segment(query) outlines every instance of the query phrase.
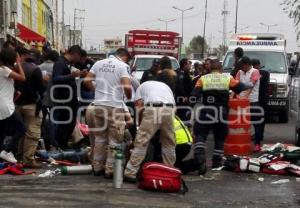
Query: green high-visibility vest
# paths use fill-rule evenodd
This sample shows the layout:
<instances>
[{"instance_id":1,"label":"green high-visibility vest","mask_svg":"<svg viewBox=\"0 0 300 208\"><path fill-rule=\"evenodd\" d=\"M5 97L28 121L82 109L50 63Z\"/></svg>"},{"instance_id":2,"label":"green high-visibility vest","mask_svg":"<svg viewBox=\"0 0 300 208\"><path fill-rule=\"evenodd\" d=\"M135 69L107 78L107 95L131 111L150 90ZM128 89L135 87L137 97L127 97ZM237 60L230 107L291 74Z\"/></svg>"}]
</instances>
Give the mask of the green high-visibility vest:
<instances>
[{"instance_id":1,"label":"green high-visibility vest","mask_svg":"<svg viewBox=\"0 0 300 208\"><path fill-rule=\"evenodd\" d=\"M191 143L193 142L191 134L189 130L180 119L176 116L173 121L173 123L176 139L176 143L177 145L182 144Z\"/></svg>"},{"instance_id":2,"label":"green high-visibility vest","mask_svg":"<svg viewBox=\"0 0 300 208\"><path fill-rule=\"evenodd\" d=\"M231 77L227 75L218 73L212 73L201 77L200 79L202 80L203 88L202 86L203 91L214 90L229 90L230 86L230 81Z\"/></svg>"}]
</instances>

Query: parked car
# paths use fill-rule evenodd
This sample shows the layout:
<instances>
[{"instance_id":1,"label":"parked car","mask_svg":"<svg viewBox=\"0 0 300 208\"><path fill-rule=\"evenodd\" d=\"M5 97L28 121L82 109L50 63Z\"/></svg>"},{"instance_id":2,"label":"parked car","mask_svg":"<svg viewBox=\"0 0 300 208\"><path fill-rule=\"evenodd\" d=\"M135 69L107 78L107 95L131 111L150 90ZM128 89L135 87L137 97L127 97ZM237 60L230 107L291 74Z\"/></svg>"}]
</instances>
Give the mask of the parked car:
<instances>
[{"instance_id":1,"label":"parked car","mask_svg":"<svg viewBox=\"0 0 300 208\"><path fill-rule=\"evenodd\" d=\"M152 64L154 60L158 60L162 58L164 56L162 55L135 55L130 65L132 67L130 68L135 68L134 76L140 81L144 72L152 67ZM172 64L172 68L175 70L179 68L179 64L177 59L173 57L169 56L169 57L171 60Z\"/></svg>"}]
</instances>

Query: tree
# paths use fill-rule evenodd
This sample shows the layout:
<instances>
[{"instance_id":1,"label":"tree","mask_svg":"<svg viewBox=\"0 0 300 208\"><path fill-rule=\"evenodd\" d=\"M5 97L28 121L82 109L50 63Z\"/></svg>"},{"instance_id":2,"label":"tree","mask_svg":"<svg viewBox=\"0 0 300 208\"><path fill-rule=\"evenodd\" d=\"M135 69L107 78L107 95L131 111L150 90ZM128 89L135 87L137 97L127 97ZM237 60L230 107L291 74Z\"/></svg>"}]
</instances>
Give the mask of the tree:
<instances>
[{"instance_id":1,"label":"tree","mask_svg":"<svg viewBox=\"0 0 300 208\"><path fill-rule=\"evenodd\" d=\"M283 9L285 13L287 13L290 18L294 19L294 23L296 28L297 33L297 37L299 40L300 36L300 0L283 0L282 4L284 7Z\"/></svg>"},{"instance_id":2,"label":"tree","mask_svg":"<svg viewBox=\"0 0 300 208\"><path fill-rule=\"evenodd\" d=\"M207 43L202 36L198 35L198 36L193 37L189 44L189 45L186 49L187 54L189 55L193 53L196 53L201 54L202 52L202 47L204 43L204 53L206 52L208 47Z\"/></svg>"}]
</instances>

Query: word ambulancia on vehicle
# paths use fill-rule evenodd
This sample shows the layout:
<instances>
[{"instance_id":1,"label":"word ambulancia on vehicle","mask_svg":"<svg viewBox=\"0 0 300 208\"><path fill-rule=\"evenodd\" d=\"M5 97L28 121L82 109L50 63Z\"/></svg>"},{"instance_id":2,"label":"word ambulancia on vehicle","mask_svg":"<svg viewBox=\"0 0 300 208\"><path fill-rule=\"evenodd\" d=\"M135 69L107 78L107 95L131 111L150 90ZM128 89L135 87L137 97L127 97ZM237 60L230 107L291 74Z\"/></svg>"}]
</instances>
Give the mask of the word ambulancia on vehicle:
<instances>
[{"instance_id":1,"label":"word ambulancia on vehicle","mask_svg":"<svg viewBox=\"0 0 300 208\"><path fill-rule=\"evenodd\" d=\"M239 46L250 46L248 45L257 46L278 46L278 43L273 41L238 41L237 44Z\"/></svg>"}]
</instances>

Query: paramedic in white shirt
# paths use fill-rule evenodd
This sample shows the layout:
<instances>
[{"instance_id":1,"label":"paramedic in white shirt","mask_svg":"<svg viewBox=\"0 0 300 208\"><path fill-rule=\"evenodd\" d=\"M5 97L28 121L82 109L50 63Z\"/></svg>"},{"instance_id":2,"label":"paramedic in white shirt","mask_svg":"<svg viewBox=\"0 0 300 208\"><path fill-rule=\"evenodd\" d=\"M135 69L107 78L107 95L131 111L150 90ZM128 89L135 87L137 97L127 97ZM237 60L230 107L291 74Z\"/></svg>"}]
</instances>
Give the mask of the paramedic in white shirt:
<instances>
[{"instance_id":1,"label":"paramedic in white shirt","mask_svg":"<svg viewBox=\"0 0 300 208\"><path fill-rule=\"evenodd\" d=\"M106 59L96 62L91 69L84 82L88 89L95 91L95 99L92 105L94 105L94 112L93 117L97 131L95 131L95 143L93 153L93 163L94 175L98 176L103 174L107 178L112 178L114 170L113 166L114 164L114 159L112 149L109 147L116 146L120 146L123 140L125 128L124 103L124 97L130 99L132 95L132 89L129 71L129 67L126 63L130 60L130 53L125 49L121 48L116 51L115 56L113 55ZM95 86L93 85L93 81L95 81Z\"/></svg>"},{"instance_id":2,"label":"paramedic in white shirt","mask_svg":"<svg viewBox=\"0 0 300 208\"><path fill-rule=\"evenodd\" d=\"M176 144L173 124L175 104L173 93L169 86L162 82L158 81L147 81L140 85L136 92L135 103L139 116L138 116L140 123L136 138L135 137L134 147L129 161L127 164L125 171L125 180L129 182L135 182L137 173L144 159L151 139L158 130L160 130L160 140L162 147L162 152L163 162L168 165L173 166L176 160L175 149Z\"/></svg>"}]
</instances>

